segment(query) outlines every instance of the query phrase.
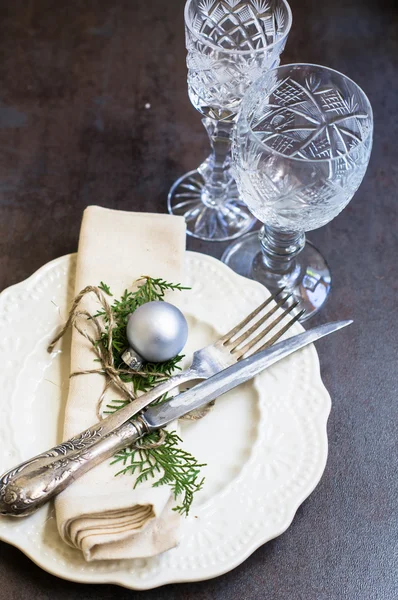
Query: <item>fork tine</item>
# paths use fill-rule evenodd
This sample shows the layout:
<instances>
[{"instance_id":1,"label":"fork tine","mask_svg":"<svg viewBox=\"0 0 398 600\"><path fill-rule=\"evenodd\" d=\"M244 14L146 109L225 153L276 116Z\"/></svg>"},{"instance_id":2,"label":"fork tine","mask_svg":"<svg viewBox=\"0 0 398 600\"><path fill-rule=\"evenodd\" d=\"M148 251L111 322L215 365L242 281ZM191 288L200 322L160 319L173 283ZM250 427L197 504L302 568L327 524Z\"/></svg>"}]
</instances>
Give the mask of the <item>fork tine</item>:
<instances>
[{"instance_id":1,"label":"fork tine","mask_svg":"<svg viewBox=\"0 0 398 600\"><path fill-rule=\"evenodd\" d=\"M283 297L276 303L274 307L270 310L261 318L257 321L248 329L244 331L240 337L226 344L227 348L232 352L241 344L272 316L292 295L290 292L287 296Z\"/></svg>"},{"instance_id":2,"label":"fork tine","mask_svg":"<svg viewBox=\"0 0 398 600\"><path fill-rule=\"evenodd\" d=\"M285 310L266 327L260 331L257 335L246 344L240 348L232 352L233 354L238 360L259 342L277 325L300 303L297 301L290 306ZM276 335L280 332L278 332L274 335Z\"/></svg>"},{"instance_id":3,"label":"fork tine","mask_svg":"<svg viewBox=\"0 0 398 600\"><path fill-rule=\"evenodd\" d=\"M264 303L259 306L251 313L245 318L241 322L219 339L220 343L224 344L229 341L232 337L240 332L243 327L244 327L265 308L269 304L274 300L282 293L285 288L281 288L275 293L268 298Z\"/></svg>"},{"instance_id":4,"label":"fork tine","mask_svg":"<svg viewBox=\"0 0 398 600\"><path fill-rule=\"evenodd\" d=\"M278 331L263 345L254 352L252 352L249 356L265 349L271 346L287 331L291 328L294 323L298 321L305 312L305 309L303 309L295 315L287 324ZM283 315L286 316L286 314Z\"/></svg>"}]
</instances>

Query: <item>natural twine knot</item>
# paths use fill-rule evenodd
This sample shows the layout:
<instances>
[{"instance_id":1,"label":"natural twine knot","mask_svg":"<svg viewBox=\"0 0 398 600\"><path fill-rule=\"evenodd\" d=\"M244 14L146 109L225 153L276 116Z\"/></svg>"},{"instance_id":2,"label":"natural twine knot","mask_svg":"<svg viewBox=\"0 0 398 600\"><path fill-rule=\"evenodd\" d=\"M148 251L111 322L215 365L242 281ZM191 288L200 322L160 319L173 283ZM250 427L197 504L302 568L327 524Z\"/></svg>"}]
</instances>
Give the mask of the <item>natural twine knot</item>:
<instances>
[{"instance_id":1,"label":"natural twine knot","mask_svg":"<svg viewBox=\"0 0 398 600\"><path fill-rule=\"evenodd\" d=\"M97 405L97 415L99 419L103 419L100 409L108 388L113 384L120 390L125 397L131 401L136 400L136 395L126 382L121 379L120 375L139 375L145 377L150 376L147 372L116 368L114 363L113 348L113 330L115 326L114 316L111 308L101 289L96 286L87 286L75 297L67 320L65 324L46 349L51 354L56 344L63 336L70 326L75 328L78 332L90 342L101 364L101 368L82 370L71 373L70 377L86 374L103 374L105 378L104 388ZM79 311L78 307L83 297L90 293L95 294L103 310L103 319L107 325L106 331L103 327L99 318L85 310ZM207 405L184 416L185 420L197 420L206 416L216 401L212 401ZM97 338L93 338L86 329L82 329L78 321L82 316L94 327ZM145 447L157 447L163 443L165 433L161 430L159 442L145 443ZM164 378L164 373L151 372L150 377ZM107 333L107 345L103 343L103 333Z\"/></svg>"},{"instance_id":2,"label":"natural twine knot","mask_svg":"<svg viewBox=\"0 0 398 600\"><path fill-rule=\"evenodd\" d=\"M71 373L70 377L86 374L103 374L106 378L104 389L98 402L97 411L98 417L102 418L100 412L100 408L106 392L110 385L113 384L121 391L123 395L131 401L135 400L136 396L127 384L121 379L120 375L140 375L148 378L148 373L141 371L134 371L131 369L124 369L116 368L114 363L113 348L113 331L115 324L113 313L111 308L108 302L100 288L96 286L86 286L75 298L71 307L67 321L60 331L54 338L49 345L47 350L50 354L53 351L56 344L64 335L70 326L74 327L78 332L90 342L101 363L101 367L97 369L90 369L78 371ZM104 320L107 324L106 330L102 327L99 317L91 315L87 310L78 311L78 307L83 297L90 293L95 294L104 312ZM86 329L82 329L78 322L81 317L85 317L94 328L97 337L94 339ZM164 377L163 373L150 372L151 377ZM107 344L102 343L103 335L106 331L107 335Z\"/></svg>"}]
</instances>

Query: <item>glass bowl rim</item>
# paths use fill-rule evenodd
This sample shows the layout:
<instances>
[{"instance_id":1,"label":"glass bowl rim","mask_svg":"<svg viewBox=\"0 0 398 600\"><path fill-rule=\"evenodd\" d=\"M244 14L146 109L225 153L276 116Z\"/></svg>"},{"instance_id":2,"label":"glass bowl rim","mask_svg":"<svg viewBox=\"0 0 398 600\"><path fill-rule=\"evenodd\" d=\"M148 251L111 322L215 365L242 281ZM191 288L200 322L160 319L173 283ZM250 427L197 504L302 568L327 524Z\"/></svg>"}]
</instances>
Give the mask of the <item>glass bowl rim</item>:
<instances>
[{"instance_id":1,"label":"glass bowl rim","mask_svg":"<svg viewBox=\"0 0 398 600\"><path fill-rule=\"evenodd\" d=\"M288 21L285 31L281 37L265 48L261 48L250 50L245 50L225 49L205 39L191 27L188 18L188 9L193 0L186 0L184 11L184 17L185 25L193 36L202 43L220 52L228 54L233 54L241 56L251 54L258 54L271 49L282 41L286 39L291 30L293 19L292 12L287 0L279 0L285 7L287 11Z\"/></svg>"},{"instance_id":2,"label":"glass bowl rim","mask_svg":"<svg viewBox=\"0 0 398 600\"><path fill-rule=\"evenodd\" d=\"M330 158L310 159L301 158L284 154L272 148L258 138L253 131L251 125L247 126L251 136L255 139L258 144L264 148L270 153L284 158L285 160L298 161L304 164L318 164L323 162L328 163L333 162L348 156L366 143L373 136L374 126L374 121L373 110L369 99L367 95L359 85L349 77L342 73L332 68L312 63L290 63L275 67L267 71L249 86L243 97L241 102L236 124L238 129L240 119L243 118L247 121L247 119L244 115L244 108L250 93L264 79L273 72L292 67L313 67L336 74L353 85L363 97L368 108L367 112L370 123L369 131L364 139L358 144L354 146L347 152L338 156Z\"/></svg>"}]
</instances>

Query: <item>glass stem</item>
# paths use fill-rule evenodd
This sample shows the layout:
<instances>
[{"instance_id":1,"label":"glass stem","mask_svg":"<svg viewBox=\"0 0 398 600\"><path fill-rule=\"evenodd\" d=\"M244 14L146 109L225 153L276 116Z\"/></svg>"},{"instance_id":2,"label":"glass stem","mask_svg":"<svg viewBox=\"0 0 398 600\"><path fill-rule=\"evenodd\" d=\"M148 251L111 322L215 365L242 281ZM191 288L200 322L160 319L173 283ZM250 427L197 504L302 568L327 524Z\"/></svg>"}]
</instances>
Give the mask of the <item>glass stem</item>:
<instances>
[{"instance_id":1,"label":"glass stem","mask_svg":"<svg viewBox=\"0 0 398 600\"><path fill-rule=\"evenodd\" d=\"M274 290L285 285L288 289L293 287L300 274L300 269L296 261L297 256L305 246L305 234L302 232L283 232L270 226L264 225L260 231L259 236L261 244L261 251L254 261L253 268L254 274L259 268L263 273L262 280L266 279L266 285Z\"/></svg>"},{"instance_id":2,"label":"glass stem","mask_svg":"<svg viewBox=\"0 0 398 600\"><path fill-rule=\"evenodd\" d=\"M212 151L210 156L206 160L198 169L204 179L205 184L202 190L202 200L207 206L216 208L225 203L230 186L236 185L231 173L231 137L234 126L232 122L217 121L206 117L202 121L209 136Z\"/></svg>"}]
</instances>

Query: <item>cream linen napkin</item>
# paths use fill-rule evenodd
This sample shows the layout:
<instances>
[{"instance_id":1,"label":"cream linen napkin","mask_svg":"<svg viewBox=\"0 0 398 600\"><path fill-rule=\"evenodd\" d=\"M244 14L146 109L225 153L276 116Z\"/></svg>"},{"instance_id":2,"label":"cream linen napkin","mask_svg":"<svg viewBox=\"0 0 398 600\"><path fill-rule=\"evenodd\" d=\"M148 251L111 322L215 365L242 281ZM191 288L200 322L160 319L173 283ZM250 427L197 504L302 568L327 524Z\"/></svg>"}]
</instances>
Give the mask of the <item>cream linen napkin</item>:
<instances>
[{"instance_id":1,"label":"cream linen napkin","mask_svg":"<svg viewBox=\"0 0 398 600\"><path fill-rule=\"evenodd\" d=\"M117 468L105 461L81 477L56 498L55 504L58 529L65 542L81 550L86 560L148 557L174 547L178 542L179 515L171 510L172 502L168 486L153 488L150 482L144 483L134 490L134 476L114 476ZM76 294L88 285L97 285L102 281L109 285L115 297L120 297L124 290L131 287L134 280L143 275L157 276L173 282L182 282L185 244L185 223L183 218L167 215L125 212L90 206L84 212L79 243L75 290ZM76 376L71 379L65 416L64 439L68 439L97 421L97 402L103 390L104 378L98 374ZM95 355L89 342L75 331L72 335L71 360L71 372L93 368ZM92 294L84 298L80 306L92 313L98 309L98 303ZM109 399L121 396L111 387L106 394Z\"/></svg>"}]
</instances>

